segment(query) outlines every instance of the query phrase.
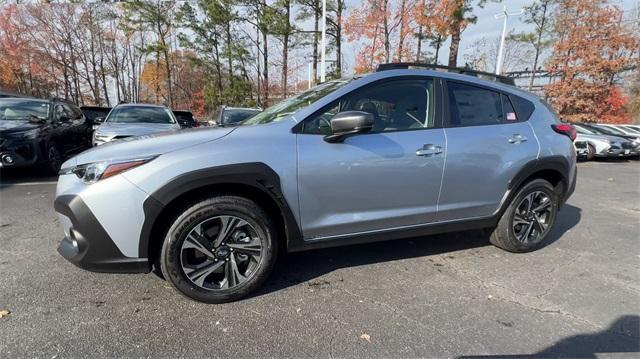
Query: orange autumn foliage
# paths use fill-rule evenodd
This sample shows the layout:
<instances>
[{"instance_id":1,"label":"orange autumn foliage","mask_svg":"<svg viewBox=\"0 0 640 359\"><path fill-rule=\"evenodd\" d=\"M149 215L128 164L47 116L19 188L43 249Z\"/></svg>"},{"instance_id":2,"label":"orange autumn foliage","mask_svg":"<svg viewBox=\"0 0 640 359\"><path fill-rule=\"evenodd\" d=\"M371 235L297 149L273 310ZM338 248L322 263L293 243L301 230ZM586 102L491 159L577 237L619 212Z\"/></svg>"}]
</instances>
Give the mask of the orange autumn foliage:
<instances>
[{"instance_id":1,"label":"orange autumn foliage","mask_svg":"<svg viewBox=\"0 0 640 359\"><path fill-rule=\"evenodd\" d=\"M633 56L633 51L639 45L628 29L621 25L620 20L623 12L617 7L609 4L604 0L564 0L559 4L555 30L559 33L559 40L554 44L553 53L547 62L546 69L559 80L545 87L545 92L560 115L565 120L577 121L626 122L630 119L623 111L626 100L613 84L615 76L632 65L638 59Z\"/></svg>"}]
</instances>

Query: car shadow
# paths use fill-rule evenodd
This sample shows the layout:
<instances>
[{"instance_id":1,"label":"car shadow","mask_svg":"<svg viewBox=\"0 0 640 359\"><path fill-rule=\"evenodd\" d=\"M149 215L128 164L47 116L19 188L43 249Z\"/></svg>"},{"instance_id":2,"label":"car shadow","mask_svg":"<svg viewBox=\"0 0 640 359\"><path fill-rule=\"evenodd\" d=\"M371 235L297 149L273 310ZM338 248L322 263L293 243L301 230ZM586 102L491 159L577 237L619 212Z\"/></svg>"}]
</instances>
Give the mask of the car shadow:
<instances>
[{"instance_id":1,"label":"car shadow","mask_svg":"<svg viewBox=\"0 0 640 359\"><path fill-rule=\"evenodd\" d=\"M48 182L57 181L57 175L55 175L45 169L37 167L27 167L23 168L2 168L0 171L0 187L8 187L20 183Z\"/></svg>"},{"instance_id":2,"label":"car shadow","mask_svg":"<svg viewBox=\"0 0 640 359\"><path fill-rule=\"evenodd\" d=\"M419 257L423 257L482 247L490 245L487 231L474 230L406 239L355 245L287 254L280 259L275 270L267 282L254 296L259 296L307 282L311 285L315 285L314 279L341 268L360 266ZM566 203L557 216L555 225L547 238L544 246L548 246L560 239L562 235L577 225L581 217L581 209Z\"/></svg>"},{"instance_id":3,"label":"car shadow","mask_svg":"<svg viewBox=\"0 0 640 359\"><path fill-rule=\"evenodd\" d=\"M551 358L565 357L576 358L595 358L600 354L605 354L640 353L640 317L637 315L624 315L615 320L607 329L593 333L587 333L571 336L560 340L548 347L538 352L531 354L497 355L495 356L460 356L459 358Z\"/></svg>"}]
</instances>

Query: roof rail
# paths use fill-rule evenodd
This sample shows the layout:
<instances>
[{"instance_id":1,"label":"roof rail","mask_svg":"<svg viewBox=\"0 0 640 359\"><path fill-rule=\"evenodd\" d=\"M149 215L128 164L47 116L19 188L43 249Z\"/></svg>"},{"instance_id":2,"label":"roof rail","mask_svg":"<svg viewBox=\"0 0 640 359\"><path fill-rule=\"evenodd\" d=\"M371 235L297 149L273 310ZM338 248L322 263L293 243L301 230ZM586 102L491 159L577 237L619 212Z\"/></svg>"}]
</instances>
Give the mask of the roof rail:
<instances>
[{"instance_id":1,"label":"roof rail","mask_svg":"<svg viewBox=\"0 0 640 359\"><path fill-rule=\"evenodd\" d=\"M398 63L387 63L381 64L377 67L376 72L398 69L408 69L414 67L437 70L442 70L450 72L472 76L505 84L514 86L515 84L514 79L510 77L487 72L474 70L469 68L463 68L446 66L442 65L422 63L402 62Z\"/></svg>"}]
</instances>

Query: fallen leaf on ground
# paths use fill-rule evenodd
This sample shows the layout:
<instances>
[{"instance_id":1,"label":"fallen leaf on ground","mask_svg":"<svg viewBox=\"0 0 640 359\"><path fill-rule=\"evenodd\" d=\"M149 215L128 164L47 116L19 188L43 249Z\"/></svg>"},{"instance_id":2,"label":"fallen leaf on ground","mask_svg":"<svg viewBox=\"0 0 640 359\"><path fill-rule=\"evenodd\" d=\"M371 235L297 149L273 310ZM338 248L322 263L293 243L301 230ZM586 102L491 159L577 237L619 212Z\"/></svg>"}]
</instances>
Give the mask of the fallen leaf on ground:
<instances>
[{"instance_id":1,"label":"fallen leaf on ground","mask_svg":"<svg viewBox=\"0 0 640 359\"><path fill-rule=\"evenodd\" d=\"M371 339L370 335L369 335L365 333L360 336L360 339L366 340L367 342L371 343Z\"/></svg>"},{"instance_id":2,"label":"fallen leaf on ground","mask_svg":"<svg viewBox=\"0 0 640 359\"><path fill-rule=\"evenodd\" d=\"M0 318L2 318L9 315L11 312L7 310L0 310Z\"/></svg>"}]
</instances>

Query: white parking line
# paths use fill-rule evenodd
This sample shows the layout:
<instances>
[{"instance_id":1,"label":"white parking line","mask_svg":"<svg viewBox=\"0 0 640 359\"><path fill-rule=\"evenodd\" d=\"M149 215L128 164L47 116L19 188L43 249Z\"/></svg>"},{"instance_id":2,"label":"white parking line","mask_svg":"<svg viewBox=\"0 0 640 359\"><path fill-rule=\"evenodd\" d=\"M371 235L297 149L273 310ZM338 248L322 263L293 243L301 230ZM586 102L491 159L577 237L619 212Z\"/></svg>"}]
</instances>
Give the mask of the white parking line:
<instances>
[{"instance_id":1,"label":"white parking line","mask_svg":"<svg viewBox=\"0 0 640 359\"><path fill-rule=\"evenodd\" d=\"M46 185L55 184L58 182L54 181L44 181L42 182L36 182L16 183L0 183L0 187L19 186L27 186Z\"/></svg>"}]
</instances>

